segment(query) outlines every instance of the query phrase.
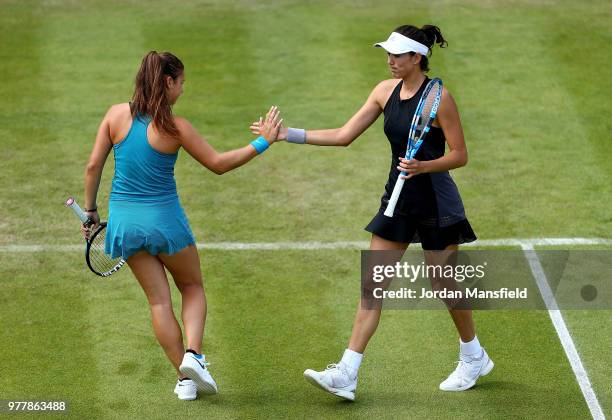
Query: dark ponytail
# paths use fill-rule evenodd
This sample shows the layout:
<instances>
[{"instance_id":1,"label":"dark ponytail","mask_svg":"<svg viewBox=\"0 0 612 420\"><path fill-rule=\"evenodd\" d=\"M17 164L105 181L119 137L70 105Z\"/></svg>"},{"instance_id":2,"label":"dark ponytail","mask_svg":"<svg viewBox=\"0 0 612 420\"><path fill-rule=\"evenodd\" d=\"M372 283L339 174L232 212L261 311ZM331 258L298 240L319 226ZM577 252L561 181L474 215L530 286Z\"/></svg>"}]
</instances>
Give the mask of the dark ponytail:
<instances>
[{"instance_id":1,"label":"dark ponytail","mask_svg":"<svg viewBox=\"0 0 612 420\"><path fill-rule=\"evenodd\" d=\"M143 59L135 80L135 88L132 100L132 116L143 115L150 116L155 127L166 135L177 138L179 137L179 132L173 120L171 106L167 98L166 89L165 76L169 76L176 80L184 72L184 67L180 59L168 52L158 53L155 51L150 51Z\"/></svg>"},{"instance_id":2,"label":"dark ponytail","mask_svg":"<svg viewBox=\"0 0 612 420\"><path fill-rule=\"evenodd\" d=\"M439 44L440 48L444 48L448 46L448 42L444 39L439 27L432 25L425 25L420 28L418 28L412 25L402 25L394 30L394 31L425 45L429 48L429 52L428 56L421 56L420 67L422 71L427 72L429 69L428 57L430 57L432 53L432 49L435 44Z\"/></svg>"}]
</instances>

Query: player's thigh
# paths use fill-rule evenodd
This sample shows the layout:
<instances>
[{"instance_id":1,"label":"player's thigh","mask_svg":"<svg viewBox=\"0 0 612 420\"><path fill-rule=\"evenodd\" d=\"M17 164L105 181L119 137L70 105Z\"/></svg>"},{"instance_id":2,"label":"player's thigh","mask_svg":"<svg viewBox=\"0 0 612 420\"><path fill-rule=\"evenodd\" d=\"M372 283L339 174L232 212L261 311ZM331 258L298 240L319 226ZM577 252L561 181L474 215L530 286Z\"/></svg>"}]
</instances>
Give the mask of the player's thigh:
<instances>
[{"instance_id":1,"label":"player's thigh","mask_svg":"<svg viewBox=\"0 0 612 420\"><path fill-rule=\"evenodd\" d=\"M165 270L161 261L156 257L144 251L140 251L128 258L127 263L140 284L145 293L150 304L171 304L171 295Z\"/></svg>"},{"instance_id":2,"label":"player's thigh","mask_svg":"<svg viewBox=\"0 0 612 420\"><path fill-rule=\"evenodd\" d=\"M454 267L457 265L458 257L458 244L447 245L444 249L434 250L424 250L425 263L429 267L440 267L440 270L432 269L432 274L428 276L432 289L436 291L440 291L444 290L449 291L458 291L460 290L454 277L446 275L446 267ZM441 299L446 303L449 308L454 307L459 304L450 300Z\"/></svg>"},{"instance_id":3,"label":"player's thigh","mask_svg":"<svg viewBox=\"0 0 612 420\"><path fill-rule=\"evenodd\" d=\"M363 262L364 266L362 268L366 274L362 283L362 288L365 293L364 296L372 296L374 288L381 288L385 290L390 286L392 279L386 279L381 282L374 280L374 274L376 267L385 266L392 266L400 261L409 244L391 241L383 238L373 233L370 246L370 251L395 251L393 252L370 252L367 257ZM379 309L381 301L376 299L372 300L373 305L367 304L368 309Z\"/></svg>"},{"instance_id":4,"label":"player's thigh","mask_svg":"<svg viewBox=\"0 0 612 420\"><path fill-rule=\"evenodd\" d=\"M396 242L388 240L374 234L372 235L370 246L370 250L374 251L375 250L392 250L405 251L409 244L407 243Z\"/></svg>"},{"instance_id":5,"label":"player's thigh","mask_svg":"<svg viewBox=\"0 0 612 420\"><path fill-rule=\"evenodd\" d=\"M453 244L447 246L443 249L437 250L424 250L425 261L429 265L456 265L458 256L458 245Z\"/></svg>"},{"instance_id":6,"label":"player's thigh","mask_svg":"<svg viewBox=\"0 0 612 420\"><path fill-rule=\"evenodd\" d=\"M202 285L202 276L199 256L195 245L190 245L180 251L170 255L168 254L158 254L159 258L170 272L177 286L177 287L193 285Z\"/></svg>"}]
</instances>

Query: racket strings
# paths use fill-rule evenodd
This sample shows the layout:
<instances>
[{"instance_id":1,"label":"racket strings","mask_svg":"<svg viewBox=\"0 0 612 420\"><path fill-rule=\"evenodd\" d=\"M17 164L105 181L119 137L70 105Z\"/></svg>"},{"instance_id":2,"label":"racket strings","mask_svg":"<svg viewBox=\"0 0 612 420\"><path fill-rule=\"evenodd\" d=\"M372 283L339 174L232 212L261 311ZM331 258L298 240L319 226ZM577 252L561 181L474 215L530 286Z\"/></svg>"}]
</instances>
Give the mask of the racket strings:
<instances>
[{"instance_id":1,"label":"racket strings","mask_svg":"<svg viewBox=\"0 0 612 420\"><path fill-rule=\"evenodd\" d=\"M121 258L112 258L107 254L105 252L105 241L106 229L102 228L92 239L89 248L89 261L92 269L100 273L106 273L112 270L122 263Z\"/></svg>"},{"instance_id":2,"label":"racket strings","mask_svg":"<svg viewBox=\"0 0 612 420\"><path fill-rule=\"evenodd\" d=\"M434 107L434 105L439 99L440 90L442 89L442 85L436 84L428 93L424 100L422 111L417 125L417 139L421 134L425 127L429 125L431 117L431 112Z\"/></svg>"}]
</instances>

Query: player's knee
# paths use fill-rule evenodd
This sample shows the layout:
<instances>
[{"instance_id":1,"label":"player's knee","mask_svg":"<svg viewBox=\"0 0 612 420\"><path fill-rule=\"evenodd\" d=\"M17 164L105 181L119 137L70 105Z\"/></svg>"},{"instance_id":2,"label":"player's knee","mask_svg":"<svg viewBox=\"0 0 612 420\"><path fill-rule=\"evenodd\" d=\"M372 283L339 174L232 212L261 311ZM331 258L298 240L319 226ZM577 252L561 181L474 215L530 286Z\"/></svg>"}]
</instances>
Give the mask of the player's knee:
<instances>
[{"instance_id":1,"label":"player's knee","mask_svg":"<svg viewBox=\"0 0 612 420\"><path fill-rule=\"evenodd\" d=\"M203 294L204 292L202 283L201 278L195 279L195 278L191 281L183 282L177 281L176 283L180 293L183 294Z\"/></svg>"},{"instance_id":2,"label":"player's knee","mask_svg":"<svg viewBox=\"0 0 612 420\"><path fill-rule=\"evenodd\" d=\"M172 305L171 301L164 298L149 297L149 305L152 313L157 314L169 313L173 313Z\"/></svg>"}]
</instances>

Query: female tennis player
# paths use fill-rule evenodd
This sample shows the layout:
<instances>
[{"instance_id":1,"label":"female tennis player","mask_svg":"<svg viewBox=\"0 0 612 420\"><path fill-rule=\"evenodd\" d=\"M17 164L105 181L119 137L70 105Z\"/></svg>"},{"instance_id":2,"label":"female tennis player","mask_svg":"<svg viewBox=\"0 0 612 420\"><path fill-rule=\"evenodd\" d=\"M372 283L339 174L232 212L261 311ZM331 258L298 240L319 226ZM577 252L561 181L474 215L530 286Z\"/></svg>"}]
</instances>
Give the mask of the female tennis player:
<instances>
[{"instance_id":1,"label":"female tennis player","mask_svg":"<svg viewBox=\"0 0 612 420\"><path fill-rule=\"evenodd\" d=\"M392 155L391 167L379 211L365 229L372 233L370 250L406 250L410 243L420 242L425 252L439 250L457 250L459 244L475 241L476 237L466 217L460 195L448 171L466 165L468 156L457 107L450 93L444 88L437 116L429 133L414 159L408 161L404 159L411 122L421 95L429 80L426 74L432 47L438 43L442 48L447 44L437 26L428 25L418 28L409 24L397 28L386 41L374 45L388 51L388 62L393 78L379 83L373 90L362 108L341 128L321 130L309 130L281 127L279 138L293 143L323 146L347 146L365 131L383 112L385 133L391 145ZM354 401L358 371L367 345L378 325L381 313L380 309L369 309L359 304L349 344L340 362L320 372L308 369L303 373L308 381L333 394ZM460 355L458 367L439 385L442 391L461 391L472 387L478 378L488 373L494 364L479 343L470 310L449 309L450 315L460 335ZM407 171L408 175L392 218L383 215L386 206L400 171ZM258 134L261 122L251 124L251 132ZM449 145L449 152L445 155L445 143Z\"/></svg>"},{"instance_id":2,"label":"female tennis player","mask_svg":"<svg viewBox=\"0 0 612 420\"><path fill-rule=\"evenodd\" d=\"M174 174L174 167L181 147L213 173L221 174L243 165L266 150L276 139L282 121L275 106L271 108L262 125L261 136L242 148L219 153L205 140L187 120L172 114L172 107L182 94L185 77L183 63L170 52L158 53L152 50L143 59L136 77L132 102L113 105L101 122L85 174L85 211L95 222L99 223L96 198L104 164L110 151L114 150L115 170L110 198L105 252L113 257L121 256L125 259L144 291L149 302L154 331L159 342L180 377L174 391L181 400L194 400L198 391L207 394L217 393L217 386L207 368L208 364L201 350L206 314L206 303L199 258L192 232L178 198ZM165 269L169 270L182 297L182 319L186 337L187 350L185 350L181 329L173 313L170 291ZM83 229L84 236L89 232Z\"/></svg>"}]
</instances>

